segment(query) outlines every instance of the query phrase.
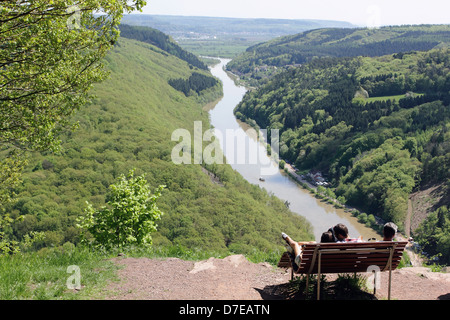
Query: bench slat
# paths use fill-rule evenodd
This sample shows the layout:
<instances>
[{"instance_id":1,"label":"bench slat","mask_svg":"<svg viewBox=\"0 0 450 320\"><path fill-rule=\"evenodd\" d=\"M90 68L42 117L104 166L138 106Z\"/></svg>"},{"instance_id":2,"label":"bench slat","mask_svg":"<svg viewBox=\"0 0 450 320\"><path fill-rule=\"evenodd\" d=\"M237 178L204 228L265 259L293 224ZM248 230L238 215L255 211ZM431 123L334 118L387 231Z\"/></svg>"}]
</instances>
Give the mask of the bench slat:
<instances>
[{"instance_id":1,"label":"bench slat","mask_svg":"<svg viewBox=\"0 0 450 320\"><path fill-rule=\"evenodd\" d=\"M381 261L387 262L389 258L389 256L375 256L371 257L365 256L355 256L351 257L347 256L342 256L330 257L329 259L325 258L322 255L321 260L321 264L332 264L336 265L345 263L348 261ZM307 264L308 264L312 263L311 259L302 258L302 263ZM393 256L392 261L401 260L402 256Z\"/></svg>"},{"instance_id":2,"label":"bench slat","mask_svg":"<svg viewBox=\"0 0 450 320\"><path fill-rule=\"evenodd\" d=\"M389 254L374 254L364 255L354 254L350 255L344 254L338 254L334 255L322 255L321 257L322 263L327 263L327 261L331 261L334 263L340 263L341 261L352 260L362 259L367 260L382 260L386 261L389 257ZM393 254L393 259L400 259L402 258L402 254ZM310 261L312 258L312 256L303 256L302 259L304 261Z\"/></svg>"},{"instance_id":3,"label":"bench slat","mask_svg":"<svg viewBox=\"0 0 450 320\"><path fill-rule=\"evenodd\" d=\"M370 249L387 249L393 247L391 246L372 246L368 244L366 245L362 243L361 244L360 246L354 245L348 246L344 244L337 244L334 246L327 246L321 245L318 247L322 250L344 250L353 249L357 250ZM303 245L303 251L307 252L310 251L314 251L316 247L316 246L307 245ZM404 249L405 245L401 244L394 246L399 249Z\"/></svg>"},{"instance_id":4,"label":"bench slat","mask_svg":"<svg viewBox=\"0 0 450 320\"><path fill-rule=\"evenodd\" d=\"M382 260L382 259L371 260L363 259L356 259L352 260L350 259L346 259L348 260L341 261L337 263L332 261L323 261L321 262L321 266L326 266L343 267L347 265L360 264L366 264L370 265L371 264L375 264L386 265L387 261L387 259ZM300 264L302 266L308 266L310 265L309 261L305 261ZM402 260L400 259L393 259L391 264L394 264Z\"/></svg>"}]
</instances>

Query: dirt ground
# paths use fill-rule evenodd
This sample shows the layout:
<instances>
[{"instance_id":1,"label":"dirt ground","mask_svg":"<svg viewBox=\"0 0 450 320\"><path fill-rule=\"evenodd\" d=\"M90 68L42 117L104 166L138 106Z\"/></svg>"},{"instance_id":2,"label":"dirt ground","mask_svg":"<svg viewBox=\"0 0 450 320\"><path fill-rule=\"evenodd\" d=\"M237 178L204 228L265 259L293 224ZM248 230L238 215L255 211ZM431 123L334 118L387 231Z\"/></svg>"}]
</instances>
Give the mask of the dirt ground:
<instances>
[{"instance_id":1,"label":"dirt ground","mask_svg":"<svg viewBox=\"0 0 450 320\"><path fill-rule=\"evenodd\" d=\"M111 283L104 293L105 299L112 300L279 300L296 299L292 294L292 287L289 283L290 277L290 270L275 268L265 263L258 264L250 263L243 255L236 255L221 259L212 258L199 262L185 261L175 258L161 259L133 258L117 257L114 262L124 267L119 270L120 281ZM392 300L450 300L450 273L432 273L428 269L420 267L413 267L395 270L392 274ZM373 299L386 299L388 288L388 273L382 273L381 285Z\"/></svg>"}]
</instances>

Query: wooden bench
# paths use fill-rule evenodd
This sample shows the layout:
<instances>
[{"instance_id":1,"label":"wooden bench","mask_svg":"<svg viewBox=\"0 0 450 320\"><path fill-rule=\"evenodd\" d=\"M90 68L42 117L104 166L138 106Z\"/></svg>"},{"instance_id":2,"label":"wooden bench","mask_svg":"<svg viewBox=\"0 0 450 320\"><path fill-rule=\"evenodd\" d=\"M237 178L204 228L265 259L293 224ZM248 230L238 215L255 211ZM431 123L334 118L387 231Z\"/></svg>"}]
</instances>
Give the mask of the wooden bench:
<instances>
[{"instance_id":1,"label":"wooden bench","mask_svg":"<svg viewBox=\"0 0 450 320\"><path fill-rule=\"evenodd\" d=\"M390 241L384 241L380 242L358 242L336 243L314 243L302 245L302 259L299 267L295 272L297 274L307 274L306 290L308 290L309 282L309 275L313 274L317 274L317 299L320 300L320 278L321 274L337 273L350 273L367 272L371 270L389 271L389 277L388 298L390 301L391 295L391 272L397 268L402 257L403 251L408 242ZM281 258L278 267L283 268L292 268L291 260L287 251ZM294 277L294 270L291 271L291 279Z\"/></svg>"}]
</instances>

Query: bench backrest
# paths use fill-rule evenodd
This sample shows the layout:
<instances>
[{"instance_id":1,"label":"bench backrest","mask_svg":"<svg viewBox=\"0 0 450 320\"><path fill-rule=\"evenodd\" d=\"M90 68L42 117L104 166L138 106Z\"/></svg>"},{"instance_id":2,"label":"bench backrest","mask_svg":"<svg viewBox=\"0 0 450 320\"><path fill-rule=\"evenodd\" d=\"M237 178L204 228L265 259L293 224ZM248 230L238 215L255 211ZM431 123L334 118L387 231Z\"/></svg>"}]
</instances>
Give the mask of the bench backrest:
<instances>
[{"instance_id":1,"label":"bench backrest","mask_svg":"<svg viewBox=\"0 0 450 320\"><path fill-rule=\"evenodd\" d=\"M391 266L392 270L396 269L402 257L402 254L407 242L391 241L381 242L359 242L337 243L319 243L303 245L303 251L302 260L297 273L313 274L317 274L320 260L320 273L336 273L359 272L366 272L370 266L378 266L381 271L387 271Z\"/></svg>"}]
</instances>

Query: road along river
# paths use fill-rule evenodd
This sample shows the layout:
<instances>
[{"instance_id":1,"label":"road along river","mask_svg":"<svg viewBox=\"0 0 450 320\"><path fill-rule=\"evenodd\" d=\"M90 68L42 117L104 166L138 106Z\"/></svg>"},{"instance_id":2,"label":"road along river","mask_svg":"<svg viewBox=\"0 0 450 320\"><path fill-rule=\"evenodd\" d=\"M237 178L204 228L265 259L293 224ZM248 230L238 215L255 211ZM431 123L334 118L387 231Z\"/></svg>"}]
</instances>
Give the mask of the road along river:
<instances>
[{"instance_id":1,"label":"road along river","mask_svg":"<svg viewBox=\"0 0 450 320\"><path fill-rule=\"evenodd\" d=\"M220 59L220 63L211 68L212 74L223 82L223 97L210 112L210 120L228 163L249 182L260 186L284 201L288 201L290 210L305 217L313 226L316 241L320 241L321 234L337 223L343 223L348 227L351 238L363 235L363 239L375 238L381 239L377 233L361 224L349 213L316 199L309 191L304 189L283 171L278 169L278 165L267 155L266 148L260 140L248 130L249 126L237 120L232 112L248 90L236 84L222 68L231 60L225 59ZM245 136L245 145L241 142Z\"/></svg>"}]
</instances>

